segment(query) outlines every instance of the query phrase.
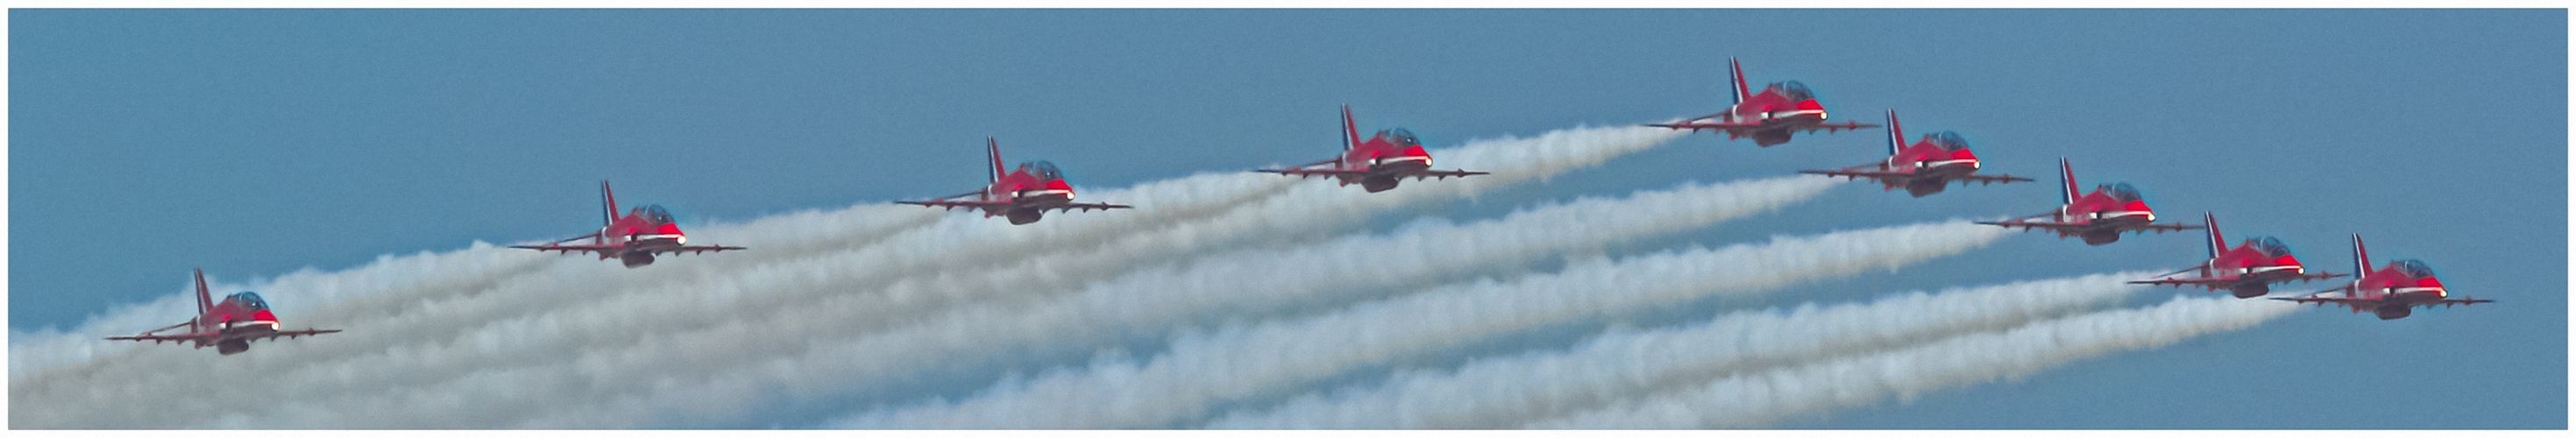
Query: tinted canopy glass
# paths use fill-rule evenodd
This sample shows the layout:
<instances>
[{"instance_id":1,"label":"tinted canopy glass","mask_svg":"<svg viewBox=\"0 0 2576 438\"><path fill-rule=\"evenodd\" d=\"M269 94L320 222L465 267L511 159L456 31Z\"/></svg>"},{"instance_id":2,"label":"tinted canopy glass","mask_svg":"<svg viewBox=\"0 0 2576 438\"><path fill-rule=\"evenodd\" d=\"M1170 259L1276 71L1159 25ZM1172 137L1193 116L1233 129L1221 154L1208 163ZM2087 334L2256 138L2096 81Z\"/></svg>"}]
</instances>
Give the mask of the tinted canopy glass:
<instances>
[{"instance_id":1,"label":"tinted canopy glass","mask_svg":"<svg viewBox=\"0 0 2576 438\"><path fill-rule=\"evenodd\" d=\"M241 292L227 297L227 300L238 302L247 307L253 310L263 310L268 308L264 301L259 295L254 292Z\"/></svg>"},{"instance_id":2,"label":"tinted canopy glass","mask_svg":"<svg viewBox=\"0 0 2576 438\"><path fill-rule=\"evenodd\" d=\"M1029 168L1033 176L1043 179L1053 180L1064 179L1063 173L1054 165L1050 162L1041 160L1024 163L1022 167Z\"/></svg>"},{"instance_id":3,"label":"tinted canopy glass","mask_svg":"<svg viewBox=\"0 0 2576 438\"><path fill-rule=\"evenodd\" d=\"M2290 250L2284 243L2275 238L2268 236L2264 236L2259 238L2253 239L2251 245L2258 251L2270 257L2281 257L2289 254Z\"/></svg>"},{"instance_id":4,"label":"tinted canopy glass","mask_svg":"<svg viewBox=\"0 0 2576 438\"><path fill-rule=\"evenodd\" d=\"M2397 260L2393 263L2397 270L2409 276L2420 278L2428 278L2436 276L2428 264L2414 259Z\"/></svg>"},{"instance_id":5,"label":"tinted canopy glass","mask_svg":"<svg viewBox=\"0 0 2576 438\"><path fill-rule=\"evenodd\" d=\"M2114 199L2122 202L2143 201L2143 197L2141 193L2133 187L2128 184L2122 183L2105 184L2097 186L2096 190L2104 192Z\"/></svg>"},{"instance_id":6,"label":"tinted canopy glass","mask_svg":"<svg viewBox=\"0 0 2576 438\"><path fill-rule=\"evenodd\" d=\"M1396 128L1388 131L1381 131L1381 135L1388 137L1398 148L1407 148L1421 144L1416 136L1408 130L1403 128Z\"/></svg>"},{"instance_id":7,"label":"tinted canopy glass","mask_svg":"<svg viewBox=\"0 0 2576 438\"><path fill-rule=\"evenodd\" d=\"M1788 81L1770 84L1767 88L1777 90L1785 97L1792 101L1797 101L1810 100L1814 99L1813 93L1805 86L1801 83L1796 81Z\"/></svg>"},{"instance_id":8,"label":"tinted canopy glass","mask_svg":"<svg viewBox=\"0 0 2576 438\"><path fill-rule=\"evenodd\" d=\"M659 223L674 223L673 215L661 206L657 205L649 205L637 209L643 216L643 218L649 221Z\"/></svg>"},{"instance_id":9,"label":"tinted canopy glass","mask_svg":"<svg viewBox=\"0 0 2576 438\"><path fill-rule=\"evenodd\" d=\"M1968 141L1961 135L1951 131L1942 131L1928 136L1927 140L1936 145L1952 151L1964 149L1969 147Z\"/></svg>"}]
</instances>

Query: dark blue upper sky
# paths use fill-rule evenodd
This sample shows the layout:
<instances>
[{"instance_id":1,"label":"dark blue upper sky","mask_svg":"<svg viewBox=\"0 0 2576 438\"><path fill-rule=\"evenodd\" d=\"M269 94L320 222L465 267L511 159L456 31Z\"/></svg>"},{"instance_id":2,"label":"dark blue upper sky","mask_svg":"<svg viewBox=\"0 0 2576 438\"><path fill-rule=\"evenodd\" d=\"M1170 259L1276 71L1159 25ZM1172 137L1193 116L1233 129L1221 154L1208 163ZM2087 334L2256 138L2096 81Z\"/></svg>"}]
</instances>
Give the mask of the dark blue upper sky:
<instances>
[{"instance_id":1,"label":"dark blue upper sky","mask_svg":"<svg viewBox=\"0 0 2576 438\"><path fill-rule=\"evenodd\" d=\"M1725 60L1740 57L1752 82L1802 81L1840 118L1875 123L1885 109L1900 111L1910 136L1955 129L1975 144L1989 171L2039 178L2042 183L1960 188L1922 200L1855 184L1777 213L1625 252L1949 218L2033 214L2054 207L2054 159L2071 158L2081 183L2132 182L2170 219L2214 211L2232 236L2278 235L2312 266L2348 271L2347 236L2364 234L2376 260L2426 259L2457 294L2500 300L2495 306L2430 310L2393 322L2322 308L2249 329L2075 364L2020 381L1980 385L1784 425L1837 428L2271 428L2566 428L2567 18L2564 10L491 10L18 10L9 13L9 328L66 327L106 308L181 291L190 267L229 280L364 265L380 255L572 236L596 222L594 180L613 179L624 203L662 203L690 224L958 193L980 182L981 138L998 136L1007 160L1051 159L1083 187L1114 187L1208 171L1314 161L1337 144L1335 104L1352 104L1363 130L1404 125L1434 146L1583 125L1630 124L1712 113L1725 105ZM1854 165L1878 158L1879 132L1808 135L1772 149L1704 134L1535 185L1406 213L1463 219L1494 216L1530 202ZM2145 235L2102 248L2027 233L1957 258L1795 288L1762 305L1863 299L1888 292L2124 270L2183 268L2202 256L2196 234Z\"/></svg>"}]
</instances>

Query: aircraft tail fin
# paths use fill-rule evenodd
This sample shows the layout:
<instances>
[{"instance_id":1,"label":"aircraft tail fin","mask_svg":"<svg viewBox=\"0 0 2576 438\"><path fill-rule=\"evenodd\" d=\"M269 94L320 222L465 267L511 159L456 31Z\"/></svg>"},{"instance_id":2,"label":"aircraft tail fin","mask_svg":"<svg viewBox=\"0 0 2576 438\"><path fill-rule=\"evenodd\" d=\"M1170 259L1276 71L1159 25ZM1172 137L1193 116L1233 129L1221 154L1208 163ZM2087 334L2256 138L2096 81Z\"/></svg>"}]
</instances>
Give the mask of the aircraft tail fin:
<instances>
[{"instance_id":1,"label":"aircraft tail fin","mask_svg":"<svg viewBox=\"0 0 2576 438\"><path fill-rule=\"evenodd\" d=\"M2226 243L2220 230L2214 219L2214 214L2204 212L2204 219L2208 241L2208 253L2210 258L2216 259L2219 255L2226 247Z\"/></svg>"},{"instance_id":2,"label":"aircraft tail fin","mask_svg":"<svg viewBox=\"0 0 2576 438\"><path fill-rule=\"evenodd\" d=\"M613 225L617 216L617 206L608 180L603 180L601 186L603 202L603 226Z\"/></svg>"},{"instance_id":3,"label":"aircraft tail fin","mask_svg":"<svg viewBox=\"0 0 2576 438\"><path fill-rule=\"evenodd\" d=\"M2075 200L2077 196L2077 186L2071 171L2071 165L2067 159L2062 157L2061 161L2062 205L2071 205Z\"/></svg>"},{"instance_id":4,"label":"aircraft tail fin","mask_svg":"<svg viewBox=\"0 0 2576 438\"><path fill-rule=\"evenodd\" d=\"M990 165L988 176L988 184L993 183L998 183L999 179L1004 173L1004 167L1002 159L999 157L997 140L992 137L988 137L988 154Z\"/></svg>"},{"instance_id":5,"label":"aircraft tail fin","mask_svg":"<svg viewBox=\"0 0 2576 438\"><path fill-rule=\"evenodd\" d=\"M2366 248L2361 237L2357 234L2353 234L2353 248L2355 260L2355 269L2354 278L2357 280L2369 271L2371 263L2367 254Z\"/></svg>"},{"instance_id":6,"label":"aircraft tail fin","mask_svg":"<svg viewBox=\"0 0 2576 438\"><path fill-rule=\"evenodd\" d=\"M1741 104L1748 99L1751 94L1749 90L1749 85L1745 80L1739 62L1734 58L1730 56L1731 76L1731 80L1733 96L1733 104Z\"/></svg>"},{"instance_id":7,"label":"aircraft tail fin","mask_svg":"<svg viewBox=\"0 0 2576 438\"><path fill-rule=\"evenodd\" d=\"M1892 157L1898 154L1903 146L1904 137L1895 112L1892 109L1888 111L1888 155Z\"/></svg>"},{"instance_id":8,"label":"aircraft tail fin","mask_svg":"<svg viewBox=\"0 0 2576 438\"><path fill-rule=\"evenodd\" d=\"M1355 123L1348 105L1343 105L1342 108L1344 125L1346 136L1343 151L1347 152L1353 149L1359 141L1356 130Z\"/></svg>"},{"instance_id":9,"label":"aircraft tail fin","mask_svg":"<svg viewBox=\"0 0 2576 438\"><path fill-rule=\"evenodd\" d=\"M211 310L212 302L209 289L200 268L195 270L195 284L197 297L198 313L201 315Z\"/></svg>"}]
</instances>

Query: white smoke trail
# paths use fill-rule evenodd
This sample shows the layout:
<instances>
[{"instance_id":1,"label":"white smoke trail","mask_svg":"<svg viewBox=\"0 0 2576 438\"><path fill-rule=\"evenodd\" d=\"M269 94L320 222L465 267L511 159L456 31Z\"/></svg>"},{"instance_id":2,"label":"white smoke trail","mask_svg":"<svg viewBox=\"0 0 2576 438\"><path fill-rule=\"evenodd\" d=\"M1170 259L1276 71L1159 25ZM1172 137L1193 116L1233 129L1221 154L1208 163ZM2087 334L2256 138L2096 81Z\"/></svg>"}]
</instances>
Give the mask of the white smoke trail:
<instances>
[{"instance_id":1,"label":"white smoke trail","mask_svg":"<svg viewBox=\"0 0 2576 438\"><path fill-rule=\"evenodd\" d=\"M1318 393L1307 394L1261 413L1238 412L1209 423L1212 428L1284 429L1289 428L1384 429L1396 428L1483 429L1513 427L1532 418L1548 418L1654 391L1701 382L1748 367L1822 359L1859 352L1895 348L1977 331L2007 329L2039 319L2108 304L2144 287L2122 282L2153 273L2137 272L2022 282L1928 294L1921 292L1889 296L1870 302L1819 307L1810 302L1791 311L1738 311L1699 325L1648 331L1618 330L1595 337L1569 350L1477 360L1450 372L1402 372L1371 389L1325 397Z\"/></svg>"},{"instance_id":2,"label":"white smoke trail","mask_svg":"<svg viewBox=\"0 0 2576 438\"><path fill-rule=\"evenodd\" d=\"M972 398L953 403L942 401L865 413L839 422L839 426L859 428L1093 428L1160 427L1205 416L1213 405L1259 395L1360 367L1440 352L1441 347L1718 294L1755 292L1803 280L1895 267L1980 246L2002 235L1999 230L1956 221L1835 233L1809 237L1775 237L1773 242L1577 264L1555 274L1535 275L1507 283L1483 281L1362 305L1323 316L1185 335L1174 341L1169 352L1146 362L1098 360L1085 371L1059 370L1026 382L1007 382Z\"/></svg>"},{"instance_id":3,"label":"white smoke trail","mask_svg":"<svg viewBox=\"0 0 2576 438\"><path fill-rule=\"evenodd\" d=\"M425 251L407 256L382 255L371 263L343 271L325 272L309 267L270 279L254 279L248 286L219 281L226 273L210 273L210 291L219 296L243 290L259 291L291 327L324 327L305 323L372 320L368 315L304 321L308 311L355 298L388 295L418 298L431 294L476 290L472 283L496 281L500 276L529 273L554 256L521 250L501 248L477 240L466 249L437 253ZM127 342L102 342L103 337L127 335L195 317L193 286L184 286L178 291L143 303L120 305L88 317L71 330L42 329L30 332L10 330L9 372L12 379L51 368L84 362L145 344ZM829 212L808 210L767 217L747 224L714 224L695 230L701 236L724 236L725 244L756 247L764 251L745 253L742 258L788 257L799 254L797 247L825 244L864 245L888 231L927 224L938 216L916 209L877 204L856 206ZM762 230L801 230L807 234L761 233ZM187 275L175 273L171 276L183 285ZM382 309L377 306L351 306L355 309Z\"/></svg>"},{"instance_id":4,"label":"white smoke trail","mask_svg":"<svg viewBox=\"0 0 2576 438\"><path fill-rule=\"evenodd\" d=\"M810 369L764 382L730 382L731 387L800 385L786 389L811 398L825 392L809 388L845 388L872 380L908 380L907 376L995 357L1078 353L1128 336L1160 334L1198 318L1201 325L1225 317L1258 317L1308 305L1346 301L1374 291L1426 287L1461 273L1494 266L1518 267L1559 252L1686 229L1769 209L1814 196L1839 182L1824 177L1793 176L1716 185L1689 184L1674 190L1639 193L1623 199L1588 199L1517 212L1497 220L1466 225L1426 224L1392 236L1356 236L1314 246L1219 254L1184 268L1141 271L1058 298L984 306L930 316L926 320L838 345L788 338L779 354L802 353L795 361ZM647 351L612 351L620 360L653 361L665 354L779 341L757 337L757 331L826 331L832 315L845 314L854 306L825 302L777 313L773 321L808 322L815 326L744 325L736 332L690 333L669 337ZM653 394L629 394L641 404ZM699 398L660 403L704 403ZM818 352L797 352L792 347L818 348ZM585 413L571 417L596 418L604 415ZM1603 210L1628 214L1602 215Z\"/></svg>"},{"instance_id":5,"label":"white smoke trail","mask_svg":"<svg viewBox=\"0 0 2576 438\"><path fill-rule=\"evenodd\" d=\"M593 366L630 373L612 378L593 371L580 377L600 381L629 381L724 373L746 363L813 349L814 340L775 333L861 332L901 324L935 308L973 304L971 297L1044 298L1052 288L1032 288L1028 285L1077 285L1147 263L1138 260L1153 254L1186 254L1245 240L1245 236L1272 235L1336 223L1356 223L1370 211L1441 196L1473 195L1478 187L1455 182L1411 185L1392 193L1366 194L1326 184L1305 183L1279 196L1202 221L1186 222L1173 219L1202 216L1141 204L1175 225L1164 229L1133 225L1066 234L1106 240L1007 240L941 245L939 250L908 250L900 246L880 253L904 258L849 261L828 259L757 267L788 272L727 278L741 283L793 278L796 283L673 285L655 289L698 290L708 288L744 291L731 308L709 308L727 304L676 300L631 293L611 298L588 317L547 314L543 316L630 323L581 340L528 346L531 352L580 350L574 362L605 362ZM1495 178L1478 178L1491 186L1551 175L1671 139L1665 133L1623 127L1558 131L1535 139L1474 142L1448 154L1476 153L1545 161L1502 163ZM492 421L539 427L584 427L653 421L674 410L721 419L731 411L707 408L701 397L670 397L668 389L604 384L588 387L582 399L634 399L651 401L583 406L538 406L496 411L509 415L536 415L568 409L619 406L636 408L610 415L552 415L534 420L498 417ZM532 369L563 368L559 356L529 355L549 359L478 363L456 368L463 386L516 390L516 385L479 385L474 382L522 375ZM1204 176L1286 184L1297 182L1274 175L1233 173ZM1180 181L1148 184L1172 190L1217 185L1218 181ZM965 228L979 236L947 236L949 242L999 235L988 229ZM727 315L764 314L763 322L753 325ZM816 385L772 383L765 386L810 390ZM869 283L871 268L891 283ZM762 392L744 389L728 393L751 397ZM364 401L316 401L337 406ZM1136 199L1180 198L1168 193ZM1015 265L992 262L1014 258L1022 261ZM885 266L910 261L911 267ZM735 351L711 356L705 351Z\"/></svg>"},{"instance_id":6,"label":"white smoke trail","mask_svg":"<svg viewBox=\"0 0 2576 438\"><path fill-rule=\"evenodd\" d=\"M1729 428L1760 427L1783 419L1839 408L1872 404L1890 396L1909 401L1928 391L2001 379L2016 379L2073 361L2121 351L2156 348L2202 334L2246 328L2295 311L2296 305L2276 301L2179 297L2151 308L2108 311L2040 322L2007 331L1971 334L1902 350L1737 376L1646 399L1618 403L1608 408L1529 424L1535 428Z\"/></svg>"},{"instance_id":7,"label":"white smoke trail","mask_svg":"<svg viewBox=\"0 0 2576 438\"><path fill-rule=\"evenodd\" d=\"M45 375L12 386L12 417L34 426L97 425L161 427L220 417L266 427L492 427L508 424L618 426L670 418L650 412L637 416L535 423L513 421L563 405L558 400L513 395L569 386L587 392L612 393L653 386L595 379L602 371L635 372L635 368L663 368L668 378L703 379L732 371L671 365L719 354L693 350L646 360L614 360L619 368L601 369L629 347L658 345L665 336L707 331L738 332L747 324L818 324L744 318L762 309L804 308L810 301L876 293L880 288L847 285L852 278L877 284L948 279L1003 285L974 276L995 272L1052 271L1011 269L1010 261L1069 259L1100 264L1096 276L1140 267L1095 257L1019 257L1053 248L1109 248L1123 238L1164 240L1166 248L1221 248L1222 237L1264 234L1206 226L1245 214L1211 207L1199 221L1167 221L1158 227L1138 227L1130 221L1054 219L1027 227L994 226L996 221L951 214L925 227L899 227L866 246L792 242L794 232L753 224L698 232L712 237L718 230L776 236L782 248L811 248L820 253L762 257L763 264L713 255L631 271L591 259L547 264L532 275L483 282L469 291L445 291L435 299L403 293L370 302L366 308L332 308L316 313L317 323L341 314L374 314L386 317L364 321L368 330L260 347L260 358L232 360L215 367L191 367L202 360L163 349L92 364L81 372ZM1412 184L1397 192L1409 197L1473 195L1476 188L1545 176L1658 144L1676 136L1632 128L1594 128L1553 132L1536 138L1488 141L1452 151L1448 163L1494 160L1494 169L1514 176ZM1086 197L1135 204L1153 217L1190 216L1168 203L1147 208L1149 203L1190 196L1162 193L1126 198L1114 191ZM279 403L242 405L162 395L212 392L212 386L257 388L246 394ZM837 272L882 265L920 266L922 254L976 263L941 268L878 270L879 275L829 277ZM1283 202L1244 202L1257 196L1218 196L1198 183L1161 186L1275 212L1297 210ZM1331 187L1269 175L1231 174L1211 177L1253 182L1257 188ZM907 319L901 312L871 320L840 317L819 324L840 334L850 325L880 326ZM503 366L511 363L585 366L570 378ZM894 298L918 311L958 302L921 294ZM677 330L660 324L701 314L718 316L692 330ZM149 408L169 415L141 420L118 412ZM1306 223L1254 218L1266 227L1299 227ZM753 330L759 338L807 334ZM1358 221L1343 214L1309 221ZM508 381L512 376L545 378L541 381ZM672 409L702 413L703 405ZM1338 197L1363 196L1347 187ZM1022 287L983 287L1005 293ZM771 241L754 237L723 243ZM1402 200L1377 195L1362 200ZM504 376L494 384L485 375Z\"/></svg>"},{"instance_id":8,"label":"white smoke trail","mask_svg":"<svg viewBox=\"0 0 2576 438\"><path fill-rule=\"evenodd\" d=\"M255 279L246 285L220 281L224 273L210 273L210 292L217 297L244 290L257 290L292 327L306 327L308 322L295 320L303 311L350 298L391 293L436 291L458 286L454 281L488 273L524 272L546 258L537 255L495 251L492 245L478 241L466 249L440 253L422 252L407 256L380 255L375 262L354 269L327 273L309 267L271 279ZM122 336L185 321L196 316L195 291L188 272L172 272L169 276L182 290L146 302L121 305L90 316L71 330L42 329L31 332L10 330L9 371L12 380L40 371L85 362L133 348L140 343L104 341L107 336Z\"/></svg>"}]
</instances>

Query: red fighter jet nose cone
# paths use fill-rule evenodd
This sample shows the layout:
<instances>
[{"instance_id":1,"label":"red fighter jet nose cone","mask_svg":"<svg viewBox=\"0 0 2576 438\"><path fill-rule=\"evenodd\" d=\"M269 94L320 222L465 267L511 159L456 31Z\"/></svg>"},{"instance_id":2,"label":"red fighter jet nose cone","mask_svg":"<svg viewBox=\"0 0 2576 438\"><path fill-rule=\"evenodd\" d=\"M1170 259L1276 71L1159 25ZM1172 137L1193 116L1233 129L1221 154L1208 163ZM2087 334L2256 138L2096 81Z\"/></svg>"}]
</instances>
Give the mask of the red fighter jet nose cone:
<instances>
[{"instance_id":1,"label":"red fighter jet nose cone","mask_svg":"<svg viewBox=\"0 0 2576 438\"><path fill-rule=\"evenodd\" d=\"M1059 179L1047 181L1044 185L1048 190L1056 191L1060 191L1063 197L1069 199L1074 197L1075 193L1068 183L1063 180Z\"/></svg>"},{"instance_id":2,"label":"red fighter jet nose cone","mask_svg":"<svg viewBox=\"0 0 2576 438\"><path fill-rule=\"evenodd\" d=\"M2155 217L2151 209L2146 206L2142 201L2129 201L2121 206L2122 210L2136 214L2143 217L2148 221L2152 221Z\"/></svg>"},{"instance_id":3,"label":"red fighter jet nose cone","mask_svg":"<svg viewBox=\"0 0 2576 438\"><path fill-rule=\"evenodd\" d=\"M253 321L268 323L276 323L277 319L271 311L263 309L255 312L252 317Z\"/></svg>"}]
</instances>

